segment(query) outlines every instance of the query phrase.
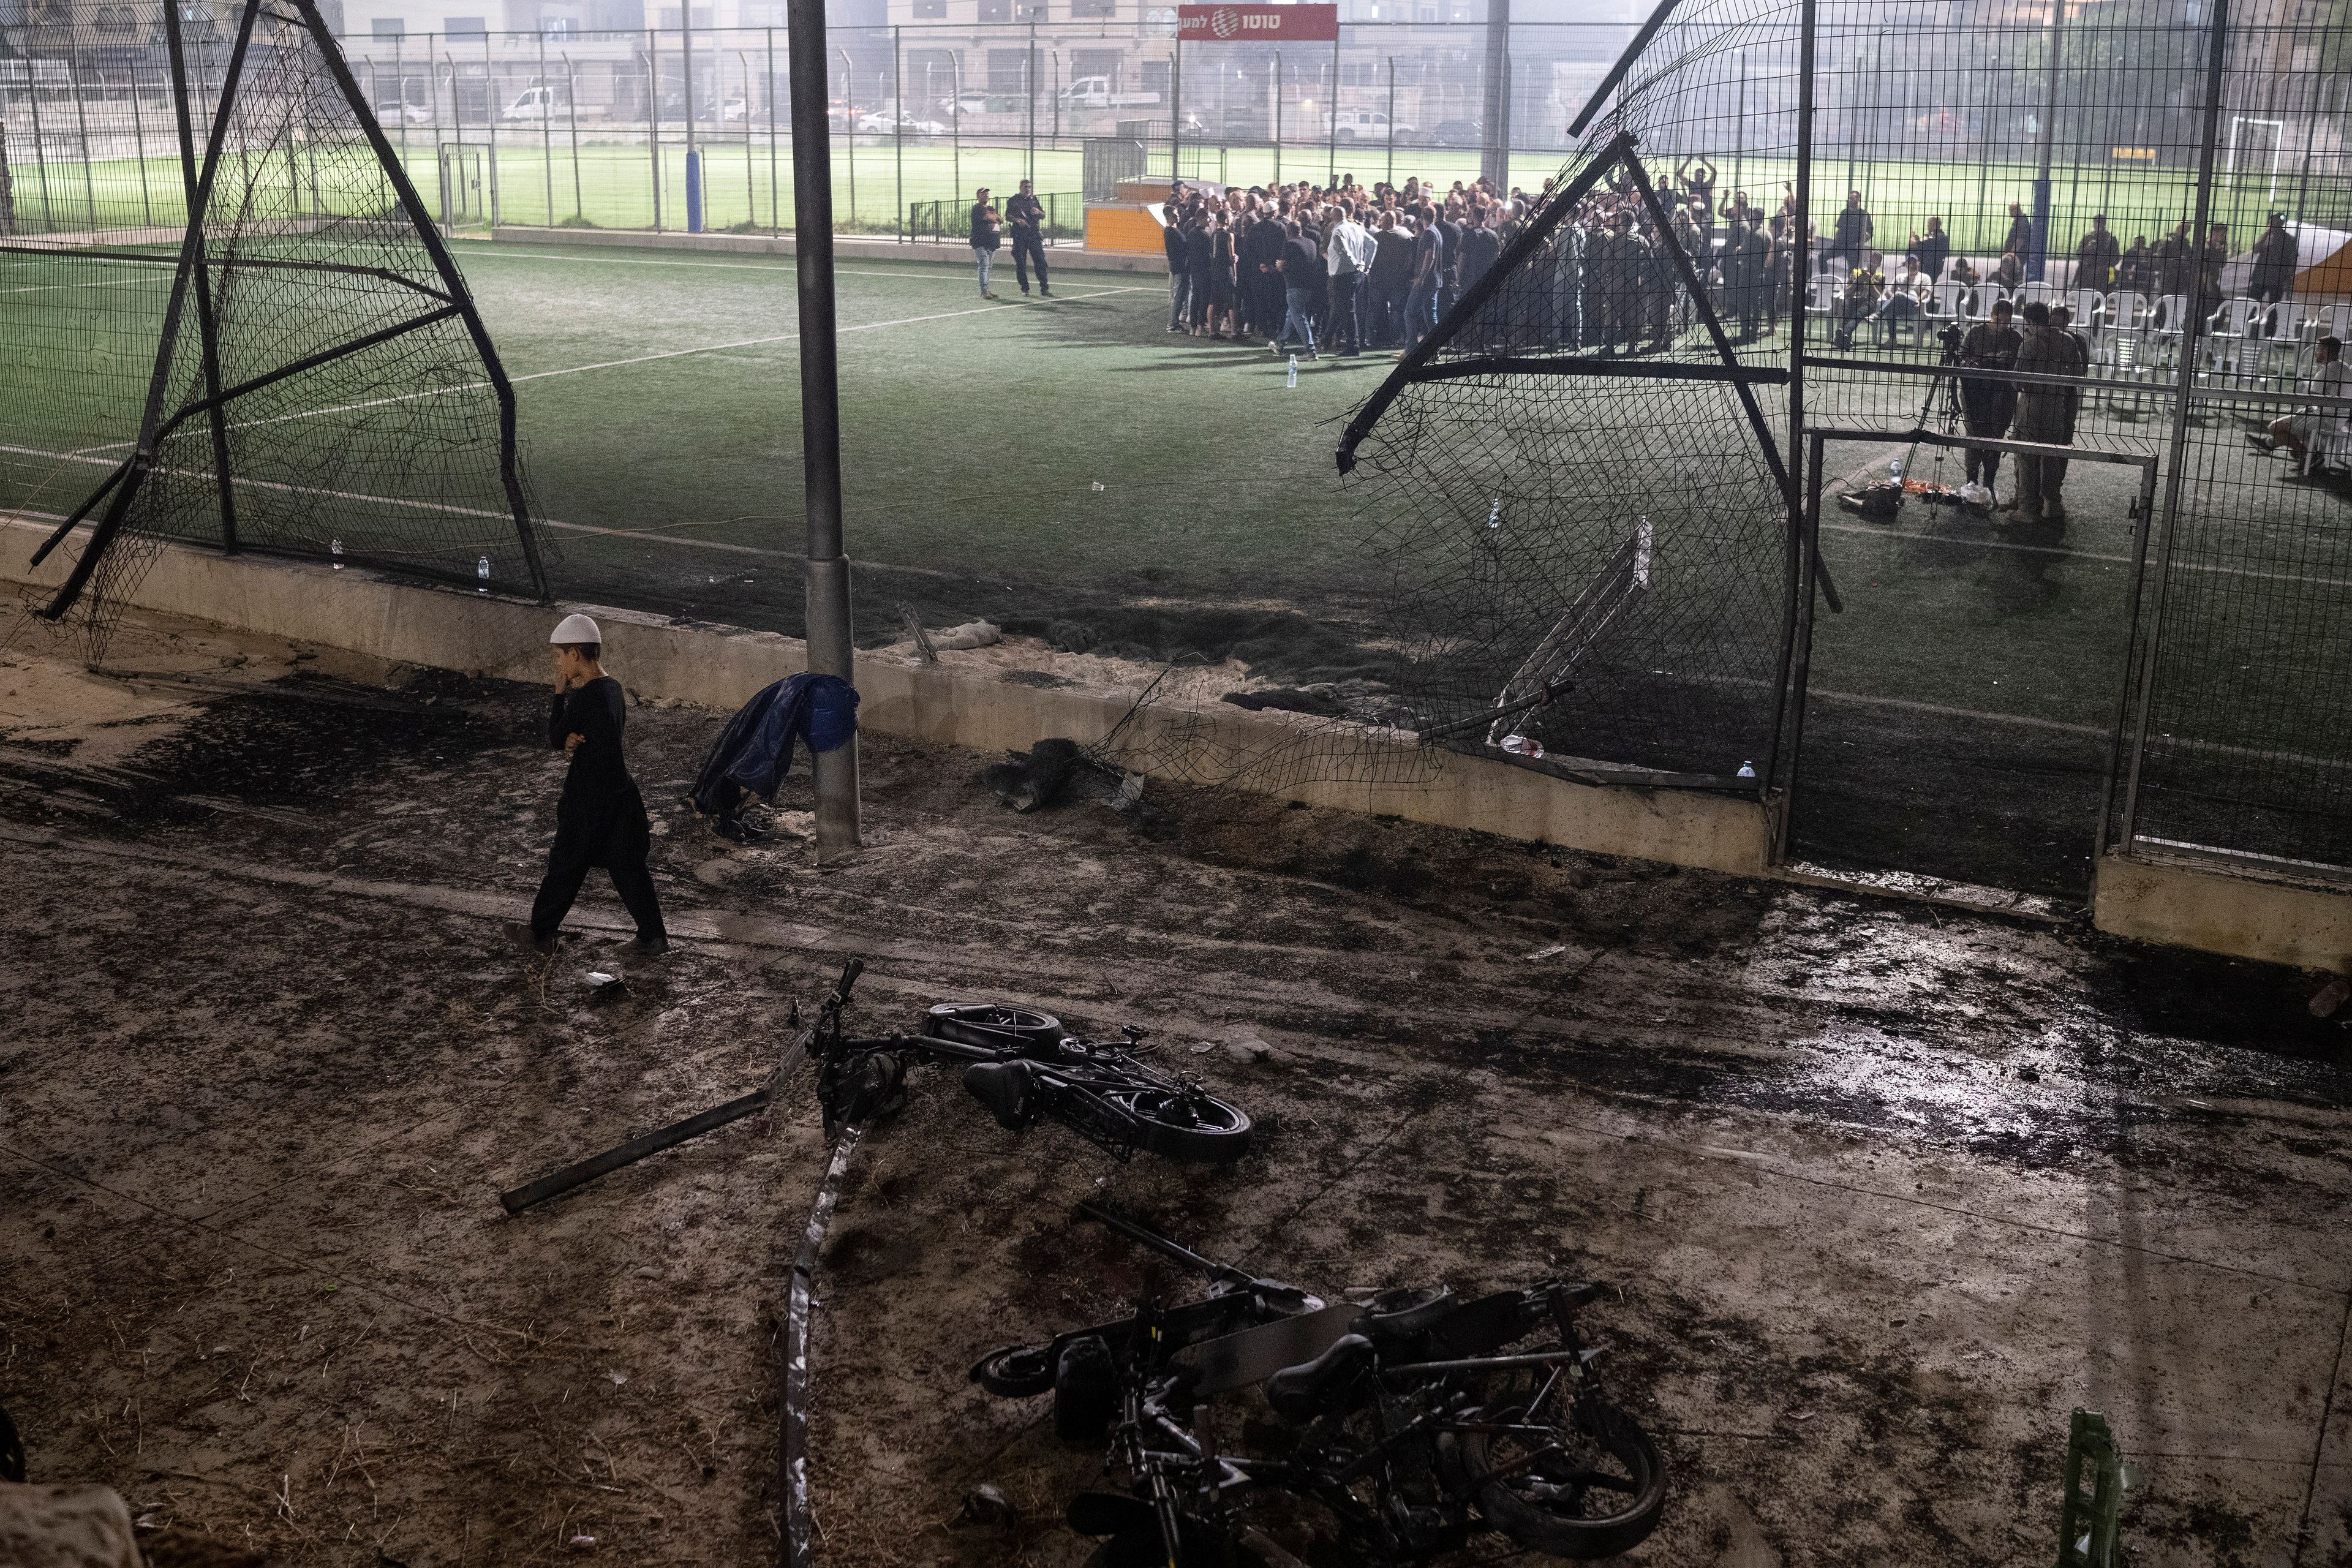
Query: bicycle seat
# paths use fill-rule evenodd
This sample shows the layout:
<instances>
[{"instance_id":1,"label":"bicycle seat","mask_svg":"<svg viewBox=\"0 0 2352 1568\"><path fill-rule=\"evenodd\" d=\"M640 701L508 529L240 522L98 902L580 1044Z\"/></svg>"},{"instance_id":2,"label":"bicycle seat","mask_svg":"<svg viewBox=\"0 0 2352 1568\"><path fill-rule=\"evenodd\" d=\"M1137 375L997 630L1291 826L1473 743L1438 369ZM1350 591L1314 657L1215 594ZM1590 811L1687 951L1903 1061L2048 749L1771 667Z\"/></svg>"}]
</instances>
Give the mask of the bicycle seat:
<instances>
[{"instance_id":1,"label":"bicycle seat","mask_svg":"<svg viewBox=\"0 0 2352 1568\"><path fill-rule=\"evenodd\" d=\"M1001 1126L1012 1131L1023 1131L1034 1122L1038 1116L1029 1063L1017 1060L975 1064L967 1068L963 1079L966 1089L988 1108Z\"/></svg>"},{"instance_id":2,"label":"bicycle seat","mask_svg":"<svg viewBox=\"0 0 2352 1568\"><path fill-rule=\"evenodd\" d=\"M1275 1373L1265 1379L1265 1391L1269 1405L1283 1419L1301 1423L1312 1419L1329 1398L1372 1364L1377 1356L1371 1341L1360 1334L1350 1333L1341 1337L1313 1360Z\"/></svg>"}]
</instances>

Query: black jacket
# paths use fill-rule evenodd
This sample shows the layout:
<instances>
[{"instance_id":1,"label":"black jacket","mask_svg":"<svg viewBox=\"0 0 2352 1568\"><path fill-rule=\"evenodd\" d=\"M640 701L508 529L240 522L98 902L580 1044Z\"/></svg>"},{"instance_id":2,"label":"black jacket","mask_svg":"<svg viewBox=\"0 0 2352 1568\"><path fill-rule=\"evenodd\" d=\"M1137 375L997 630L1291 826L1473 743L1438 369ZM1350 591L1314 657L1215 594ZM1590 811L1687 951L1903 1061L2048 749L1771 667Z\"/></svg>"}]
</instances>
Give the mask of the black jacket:
<instances>
[{"instance_id":1,"label":"black jacket","mask_svg":"<svg viewBox=\"0 0 2352 1568\"><path fill-rule=\"evenodd\" d=\"M570 734L582 734L583 741L572 752L557 810L558 844L586 853L589 865L605 867L644 859L649 850L649 822L639 789L626 769L622 740L625 718L625 701L619 682L606 675L552 699L549 722L550 748L562 751Z\"/></svg>"}]
</instances>

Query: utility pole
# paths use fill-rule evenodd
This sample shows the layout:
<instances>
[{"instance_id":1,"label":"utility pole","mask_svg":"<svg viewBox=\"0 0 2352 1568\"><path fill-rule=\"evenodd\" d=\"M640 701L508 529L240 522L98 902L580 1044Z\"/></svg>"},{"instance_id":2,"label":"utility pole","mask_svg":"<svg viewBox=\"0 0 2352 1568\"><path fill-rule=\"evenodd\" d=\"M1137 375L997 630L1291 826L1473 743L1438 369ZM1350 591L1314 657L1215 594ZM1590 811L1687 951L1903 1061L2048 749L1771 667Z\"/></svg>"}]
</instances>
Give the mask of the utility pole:
<instances>
[{"instance_id":1,"label":"utility pole","mask_svg":"<svg viewBox=\"0 0 2352 1568\"><path fill-rule=\"evenodd\" d=\"M805 502L807 513L805 626L808 670L854 682L849 564L844 552L824 0L788 0L788 61L793 139L795 226ZM813 754L818 862L838 859L859 848L858 754L855 739L836 751Z\"/></svg>"}]
</instances>

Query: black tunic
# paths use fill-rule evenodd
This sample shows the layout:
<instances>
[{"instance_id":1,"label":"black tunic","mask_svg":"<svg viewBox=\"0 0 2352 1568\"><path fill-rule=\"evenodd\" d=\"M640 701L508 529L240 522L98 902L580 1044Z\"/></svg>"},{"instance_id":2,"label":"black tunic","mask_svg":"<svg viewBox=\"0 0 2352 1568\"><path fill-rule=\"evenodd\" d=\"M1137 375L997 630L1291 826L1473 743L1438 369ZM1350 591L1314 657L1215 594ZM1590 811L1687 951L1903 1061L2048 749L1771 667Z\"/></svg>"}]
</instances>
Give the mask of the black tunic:
<instances>
[{"instance_id":1,"label":"black tunic","mask_svg":"<svg viewBox=\"0 0 2352 1568\"><path fill-rule=\"evenodd\" d=\"M620 683L606 675L552 699L549 727L549 745L560 751L572 733L585 737L572 757L557 810L557 854L579 858L587 866L608 868L643 862L650 851L649 820L638 788L625 767L622 742L625 709Z\"/></svg>"}]
</instances>

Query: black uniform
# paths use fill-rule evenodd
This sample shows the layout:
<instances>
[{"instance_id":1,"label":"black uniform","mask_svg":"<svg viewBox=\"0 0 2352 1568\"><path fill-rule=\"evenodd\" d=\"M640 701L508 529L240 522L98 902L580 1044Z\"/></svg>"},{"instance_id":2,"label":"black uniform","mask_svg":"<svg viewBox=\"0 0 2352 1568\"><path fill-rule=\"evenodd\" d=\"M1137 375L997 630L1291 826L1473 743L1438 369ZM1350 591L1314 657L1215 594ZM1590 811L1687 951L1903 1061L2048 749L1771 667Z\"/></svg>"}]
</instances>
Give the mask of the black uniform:
<instances>
[{"instance_id":1,"label":"black uniform","mask_svg":"<svg viewBox=\"0 0 2352 1568\"><path fill-rule=\"evenodd\" d=\"M1028 266L1034 261L1040 294L1050 294L1046 258L1042 243L1042 224L1045 215L1041 201L1031 194L1016 193L1007 203L1003 212L1011 233L1013 258L1021 291L1025 295L1029 292Z\"/></svg>"},{"instance_id":2,"label":"black uniform","mask_svg":"<svg viewBox=\"0 0 2352 1568\"><path fill-rule=\"evenodd\" d=\"M639 789L626 770L622 743L625 705L620 684L607 675L552 699L549 722L549 745L560 751L572 733L584 738L572 753L557 811L557 833L531 915L532 937L543 943L552 939L592 868L604 867L636 925L640 942L666 943L666 932L649 868L650 825Z\"/></svg>"},{"instance_id":3,"label":"black uniform","mask_svg":"<svg viewBox=\"0 0 2352 1568\"><path fill-rule=\"evenodd\" d=\"M1959 385L1964 421L1969 436L1997 439L2006 435L2016 410L2019 396L2016 384L2004 378L1961 376ZM1996 327L1990 320L1971 327L1960 349L1961 364L2007 372L2014 369L2022 338L2013 327ZM1971 481L1980 479L1989 489L1993 486L2001 455L1997 449L1970 447L1965 450L1966 476Z\"/></svg>"}]
</instances>

